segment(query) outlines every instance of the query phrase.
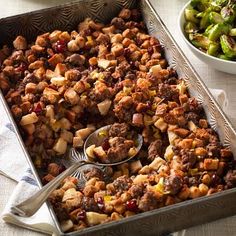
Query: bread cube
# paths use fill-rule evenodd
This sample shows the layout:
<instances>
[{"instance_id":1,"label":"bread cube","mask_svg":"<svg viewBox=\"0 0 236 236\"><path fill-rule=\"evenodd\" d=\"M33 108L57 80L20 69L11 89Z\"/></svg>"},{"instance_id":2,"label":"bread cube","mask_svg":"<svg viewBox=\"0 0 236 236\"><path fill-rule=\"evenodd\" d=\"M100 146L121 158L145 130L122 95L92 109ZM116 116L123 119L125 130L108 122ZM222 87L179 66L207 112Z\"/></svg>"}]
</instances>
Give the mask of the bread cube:
<instances>
[{"instance_id":1,"label":"bread cube","mask_svg":"<svg viewBox=\"0 0 236 236\"><path fill-rule=\"evenodd\" d=\"M51 83L57 86L61 86L66 85L68 81L65 77L59 76L55 77L52 77L50 81Z\"/></svg>"},{"instance_id":2,"label":"bread cube","mask_svg":"<svg viewBox=\"0 0 236 236\"><path fill-rule=\"evenodd\" d=\"M69 102L73 105L75 105L79 103L80 98L79 96L73 88L68 88L65 92L64 94L65 100Z\"/></svg>"},{"instance_id":3,"label":"bread cube","mask_svg":"<svg viewBox=\"0 0 236 236\"><path fill-rule=\"evenodd\" d=\"M219 161L220 160L216 159L207 158L205 159L204 160L204 169L207 170L216 170L218 169Z\"/></svg>"},{"instance_id":4,"label":"bread cube","mask_svg":"<svg viewBox=\"0 0 236 236\"><path fill-rule=\"evenodd\" d=\"M26 39L22 36L17 36L15 40L13 41L13 45L15 49L19 50L23 50L27 49L27 43Z\"/></svg>"}]
</instances>

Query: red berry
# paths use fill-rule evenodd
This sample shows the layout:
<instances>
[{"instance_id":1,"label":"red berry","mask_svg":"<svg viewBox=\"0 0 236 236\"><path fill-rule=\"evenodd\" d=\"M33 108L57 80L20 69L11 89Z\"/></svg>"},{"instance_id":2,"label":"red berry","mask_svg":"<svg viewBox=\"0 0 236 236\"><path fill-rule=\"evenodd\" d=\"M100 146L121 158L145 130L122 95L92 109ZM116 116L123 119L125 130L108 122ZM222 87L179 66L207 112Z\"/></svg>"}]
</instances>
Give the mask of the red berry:
<instances>
[{"instance_id":1,"label":"red berry","mask_svg":"<svg viewBox=\"0 0 236 236\"><path fill-rule=\"evenodd\" d=\"M28 67L26 63L25 62L21 62L21 63L15 70L18 72L25 72L23 71L27 70Z\"/></svg>"},{"instance_id":2,"label":"red berry","mask_svg":"<svg viewBox=\"0 0 236 236\"><path fill-rule=\"evenodd\" d=\"M124 51L124 56L125 56L129 57L131 52L129 48L125 48Z\"/></svg>"},{"instance_id":3,"label":"red berry","mask_svg":"<svg viewBox=\"0 0 236 236\"><path fill-rule=\"evenodd\" d=\"M77 219L80 220L85 220L86 216L86 212L83 210L81 211L77 214Z\"/></svg>"},{"instance_id":4,"label":"red berry","mask_svg":"<svg viewBox=\"0 0 236 236\"><path fill-rule=\"evenodd\" d=\"M42 111L42 107L40 103L38 103L34 106L33 111L34 112L38 115L40 115L40 114Z\"/></svg>"},{"instance_id":5,"label":"red berry","mask_svg":"<svg viewBox=\"0 0 236 236\"><path fill-rule=\"evenodd\" d=\"M104 151L106 151L110 148L109 139L107 138L106 137L103 141L102 145L101 145Z\"/></svg>"},{"instance_id":6,"label":"red berry","mask_svg":"<svg viewBox=\"0 0 236 236\"><path fill-rule=\"evenodd\" d=\"M65 52L65 51L67 47L66 42L63 40L59 40L55 43L54 48L55 52L57 53L61 53Z\"/></svg>"},{"instance_id":7,"label":"red berry","mask_svg":"<svg viewBox=\"0 0 236 236\"><path fill-rule=\"evenodd\" d=\"M97 206L98 204L99 209L102 209L100 210L104 209L104 201L102 197L98 197L97 202Z\"/></svg>"},{"instance_id":8,"label":"red berry","mask_svg":"<svg viewBox=\"0 0 236 236\"><path fill-rule=\"evenodd\" d=\"M128 211L137 212L138 211L138 207L136 199L132 199L126 202L126 207Z\"/></svg>"}]
</instances>

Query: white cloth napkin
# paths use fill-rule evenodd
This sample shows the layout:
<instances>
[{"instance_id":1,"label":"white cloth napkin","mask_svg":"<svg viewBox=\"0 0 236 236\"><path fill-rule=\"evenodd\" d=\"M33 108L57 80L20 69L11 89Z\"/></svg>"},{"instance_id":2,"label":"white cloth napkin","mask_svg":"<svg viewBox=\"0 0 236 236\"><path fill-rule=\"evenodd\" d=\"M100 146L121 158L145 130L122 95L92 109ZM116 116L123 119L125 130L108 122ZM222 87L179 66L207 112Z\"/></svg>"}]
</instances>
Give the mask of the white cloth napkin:
<instances>
[{"instance_id":1,"label":"white cloth napkin","mask_svg":"<svg viewBox=\"0 0 236 236\"><path fill-rule=\"evenodd\" d=\"M48 209L45 203L33 217L26 218L13 215L10 211L11 206L21 202L34 193L38 188L37 184L23 153L20 146L16 141L16 137L13 128L4 112L3 106L0 102L0 110L1 114L4 114L0 119L0 172L6 176L17 181L18 183L9 200L2 214L2 219L6 222L10 223L26 228L45 233L52 235L57 235L58 233L51 217ZM219 89L209 89L218 102L224 111L227 107L228 101L226 95L224 91ZM178 236L178 233L173 234Z\"/></svg>"}]
</instances>

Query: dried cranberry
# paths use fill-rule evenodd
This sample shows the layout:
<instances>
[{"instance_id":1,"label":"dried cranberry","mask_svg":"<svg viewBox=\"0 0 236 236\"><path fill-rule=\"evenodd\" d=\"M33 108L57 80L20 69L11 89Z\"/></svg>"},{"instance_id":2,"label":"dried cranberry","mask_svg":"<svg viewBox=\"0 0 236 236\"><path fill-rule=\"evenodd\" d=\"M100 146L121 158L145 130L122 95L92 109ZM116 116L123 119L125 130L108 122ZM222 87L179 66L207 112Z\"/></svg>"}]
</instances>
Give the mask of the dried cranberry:
<instances>
[{"instance_id":1,"label":"dried cranberry","mask_svg":"<svg viewBox=\"0 0 236 236\"><path fill-rule=\"evenodd\" d=\"M59 40L55 43L54 48L55 52L60 53L66 52L65 51L67 47L66 42L63 40Z\"/></svg>"},{"instance_id":2,"label":"dried cranberry","mask_svg":"<svg viewBox=\"0 0 236 236\"><path fill-rule=\"evenodd\" d=\"M26 63L25 62L21 62L21 64L15 69L17 73L18 72L25 72L23 71L27 70L28 67Z\"/></svg>"},{"instance_id":3,"label":"dried cranberry","mask_svg":"<svg viewBox=\"0 0 236 236\"><path fill-rule=\"evenodd\" d=\"M98 197L97 202L97 204L100 210L103 210L104 208L104 201L102 197Z\"/></svg>"},{"instance_id":4,"label":"dried cranberry","mask_svg":"<svg viewBox=\"0 0 236 236\"><path fill-rule=\"evenodd\" d=\"M148 47L148 49L147 50L150 55L152 55L154 51L153 52L153 47Z\"/></svg>"},{"instance_id":5,"label":"dried cranberry","mask_svg":"<svg viewBox=\"0 0 236 236\"><path fill-rule=\"evenodd\" d=\"M38 115L40 115L42 111L42 107L40 103L38 103L34 106L33 111L34 112Z\"/></svg>"},{"instance_id":6,"label":"dried cranberry","mask_svg":"<svg viewBox=\"0 0 236 236\"><path fill-rule=\"evenodd\" d=\"M134 61L130 61L129 64L130 62L131 69L136 69L136 65Z\"/></svg>"},{"instance_id":7,"label":"dried cranberry","mask_svg":"<svg viewBox=\"0 0 236 236\"><path fill-rule=\"evenodd\" d=\"M135 199L132 199L126 202L126 206L127 210L134 212L137 212L138 211L138 207L137 202Z\"/></svg>"},{"instance_id":8,"label":"dried cranberry","mask_svg":"<svg viewBox=\"0 0 236 236\"><path fill-rule=\"evenodd\" d=\"M107 138L106 137L103 141L102 145L101 145L104 151L108 150L110 148L109 139Z\"/></svg>"},{"instance_id":9,"label":"dried cranberry","mask_svg":"<svg viewBox=\"0 0 236 236\"><path fill-rule=\"evenodd\" d=\"M86 213L83 209L82 211L78 212L77 217L78 220L85 220L86 216Z\"/></svg>"},{"instance_id":10,"label":"dried cranberry","mask_svg":"<svg viewBox=\"0 0 236 236\"><path fill-rule=\"evenodd\" d=\"M124 51L124 56L128 57L129 55L130 57L130 53L131 53L129 48L125 48Z\"/></svg>"},{"instance_id":11,"label":"dried cranberry","mask_svg":"<svg viewBox=\"0 0 236 236\"><path fill-rule=\"evenodd\" d=\"M61 164L59 167L59 173L61 173L66 170L66 167L65 166Z\"/></svg>"},{"instance_id":12,"label":"dried cranberry","mask_svg":"<svg viewBox=\"0 0 236 236\"><path fill-rule=\"evenodd\" d=\"M218 175L214 174L213 174L211 178L211 184L214 186L219 184L220 182L220 177Z\"/></svg>"}]
</instances>

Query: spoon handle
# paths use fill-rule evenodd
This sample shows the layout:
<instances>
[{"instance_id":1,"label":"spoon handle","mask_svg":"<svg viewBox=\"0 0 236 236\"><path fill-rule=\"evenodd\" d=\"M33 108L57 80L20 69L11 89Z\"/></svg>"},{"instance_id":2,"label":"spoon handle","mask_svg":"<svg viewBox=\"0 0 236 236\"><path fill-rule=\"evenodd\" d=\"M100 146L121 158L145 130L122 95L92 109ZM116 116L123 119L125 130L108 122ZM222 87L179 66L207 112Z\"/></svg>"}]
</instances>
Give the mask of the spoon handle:
<instances>
[{"instance_id":1,"label":"spoon handle","mask_svg":"<svg viewBox=\"0 0 236 236\"><path fill-rule=\"evenodd\" d=\"M62 181L64 179L68 176L70 175L80 167L90 163L85 161L81 161L75 163L55 178L43 187L32 196L27 199L21 203L11 207L11 212L14 214L25 217L29 217L36 213L36 212L42 205L47 199L52 192L57 188Z\"/></svg>"}]
</instances>

